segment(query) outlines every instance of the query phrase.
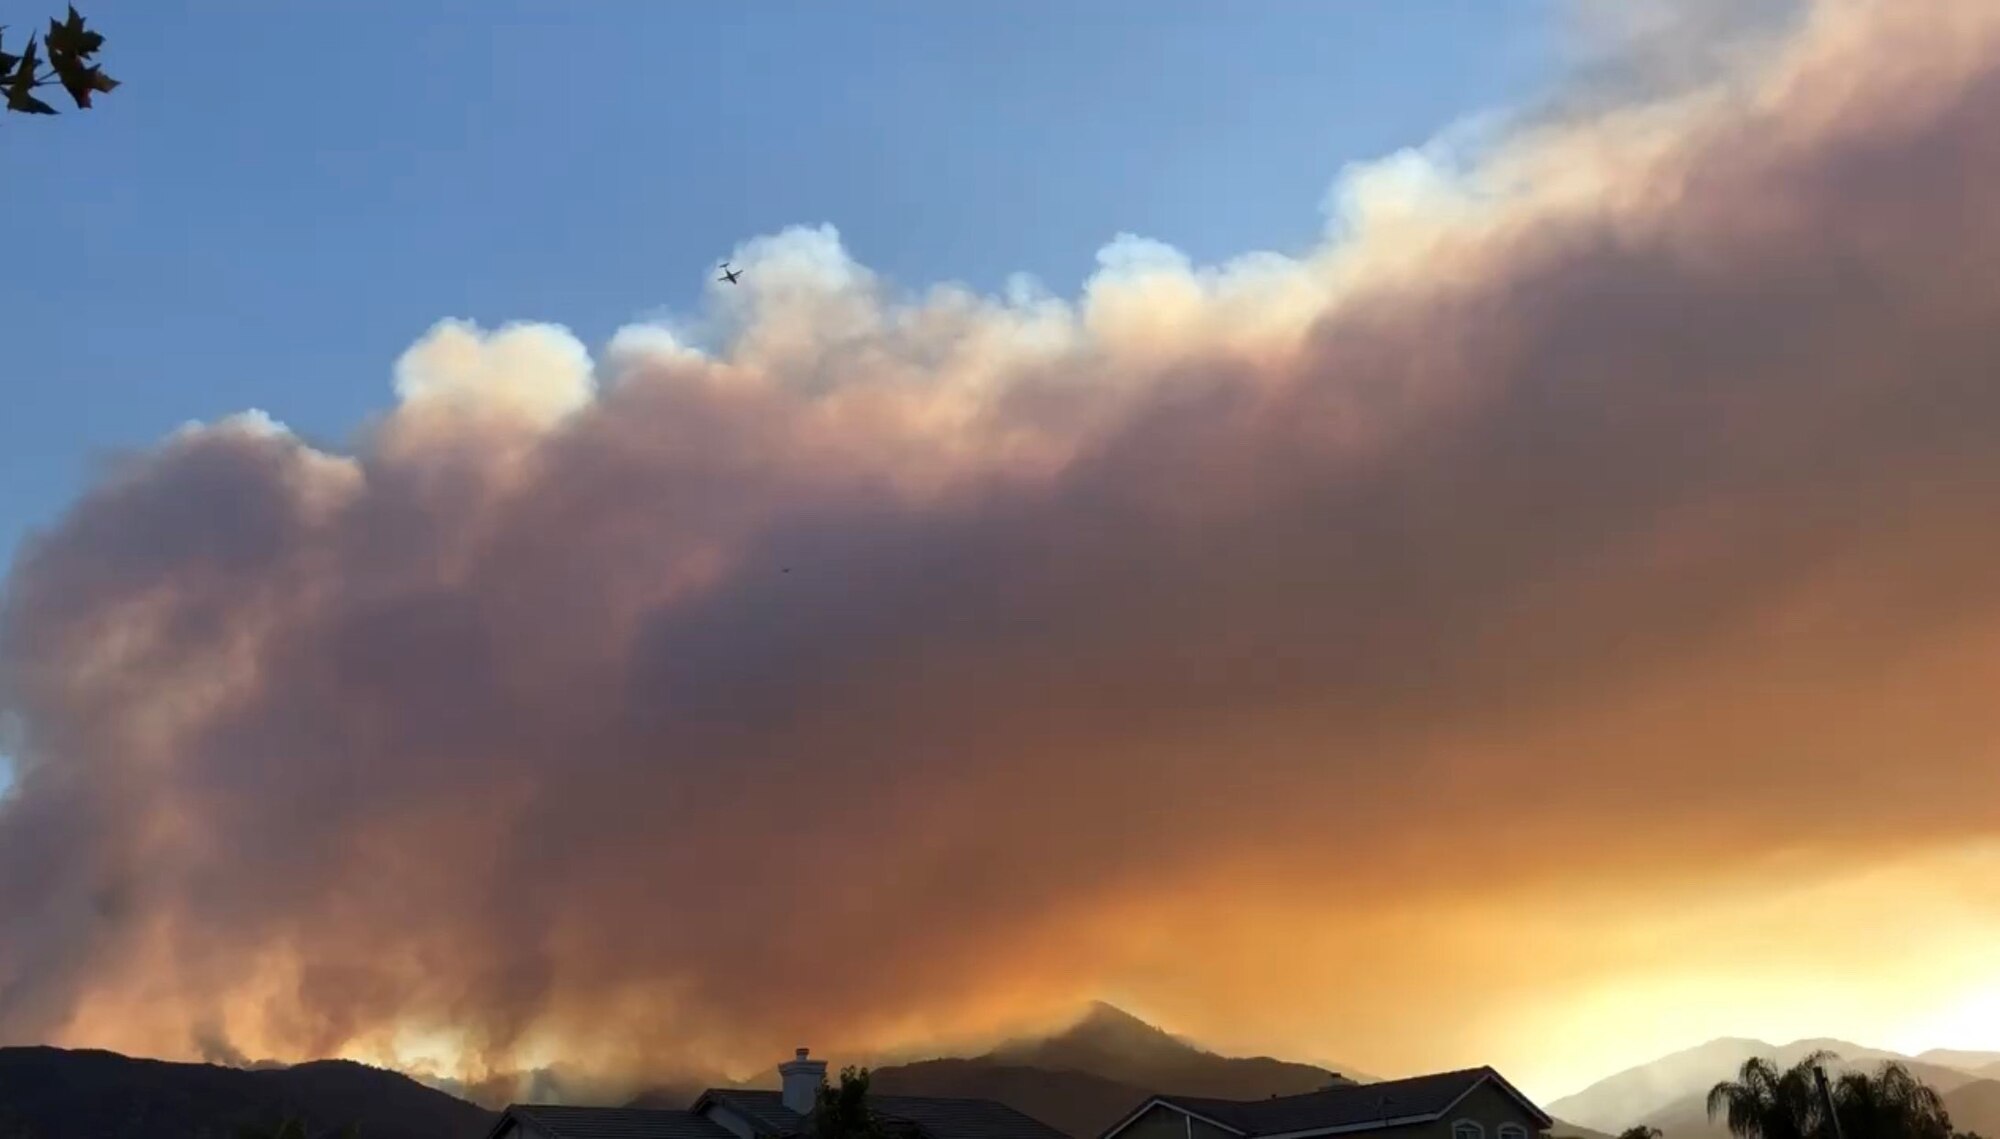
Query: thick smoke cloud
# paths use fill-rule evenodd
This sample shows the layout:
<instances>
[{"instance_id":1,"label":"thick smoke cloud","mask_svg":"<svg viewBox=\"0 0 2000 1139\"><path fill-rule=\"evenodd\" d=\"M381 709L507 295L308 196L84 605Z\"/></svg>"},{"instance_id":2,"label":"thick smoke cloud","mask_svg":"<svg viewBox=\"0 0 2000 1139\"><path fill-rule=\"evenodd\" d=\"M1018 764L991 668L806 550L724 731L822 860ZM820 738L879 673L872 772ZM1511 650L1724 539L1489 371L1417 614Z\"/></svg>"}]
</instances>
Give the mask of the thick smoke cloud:
<instances>
[{"instance_id":1,"label":"thick smoke cloud","mask_svg":"<svg viewBox=\"0 0 2000 1139\"><path fill-rule=\"evenodd\" d=\"M1022 285L1000 300L948 288L905 300L846 256L832 230L795 230L743 246L744 281L687 328L629 328L596 360L559 327L438 325L396 365L396 408L345 453L315 449L259 414L187 429L107 476L16 564L0 625L0 712L20 781L0 812L0 1040L57 1040L171 1055L365 1055L471 1078L559 1061L604 1074L763 1063L799 1041L846 1054L982 1038L1104 994L1202 1035L1391 1070L1469 1061L1557 1079L1622 1024L1640 1059L1696 989L1774 1024L1800 1003L1778 979L1866 969L1878 985L1838 1007L1870 1024L1968 980L1958 948L1990 935L1994 899L1976 861L2000 831L1991 706L2000 563L2000 212L2000 12L1982 4L1824 2L1747 78L1528 128L1454 170L1435 156L1392 161L1349 178L1325 249L1197 269L1163 245L1120 238L1074 303Z\"/></svg>"}]
</instances>

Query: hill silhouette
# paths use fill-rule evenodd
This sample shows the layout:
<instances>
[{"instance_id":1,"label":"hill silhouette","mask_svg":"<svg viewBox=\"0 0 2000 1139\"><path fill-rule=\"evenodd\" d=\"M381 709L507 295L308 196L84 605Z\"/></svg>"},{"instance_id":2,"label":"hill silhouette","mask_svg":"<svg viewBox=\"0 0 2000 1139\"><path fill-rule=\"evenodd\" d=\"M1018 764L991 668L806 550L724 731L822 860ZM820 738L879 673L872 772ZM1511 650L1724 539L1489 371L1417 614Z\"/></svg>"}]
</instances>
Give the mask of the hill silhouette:
<instances>
[{"instance_id":1,"label":"hill silhouette","mask_svg":"<svg viewBox=\"0 0 2000 1139\"><path fill-rule=\"evenodd\" d=\"M359 1125L363 1139L482 1139L496 1113L393 1072L341 1060L251 1069L133 1059L107 1052L13 1047L0 1050L0 1136L39 1139L237 1139L238 1130L294 1117L305 1119L316 1136L328 1135L348 1123ZM874 1087L883 1094L985 1098L1012 1106L1080 1139L1091 1139L1154 1093L1254 1099L1316 1090L1338 1079L1373 1082L1366 1074L1264 1057L1227 1057L1179 1038L1109 1005L1095 1005L1073 1025L1046 1037L1010 1041L981 1056L877 1066ZM689 1076L665 1082L631 1102L634 1106L687 1107L704 1086L737 1086L722 1078ZM552 1068L532 1082L537 1098L555 1102L608 1102ZM1608 1139L1590 1129L1561 1124L1553 1134L1576 1139ZM494 1089L462 1089L489 1099Z\"/></svg>"},{"instance_id":2,"label":"hill silhouette","mask_svg":"<svg viewBox=\"0 0 2000 1139\"><path fill-rule=\"evenodd\" d=\"M482 1139L496 1114L397 1073L341 1060L251 1069L133 1059L106 1052L34 1048L0 1048L0 1136L39 1139L235 1139L240 1128L302 1117L317 1137L357 1123L364 1139ZM1374 1082L1368 1074L1264 1057L1223 1056L1102 1003L1059 1033L1004 1043L984 1055L878 1066L873 1086L883 1094L985 1098L1015 1107L1079 1139L1091 1139L1155 1093L1251 1100L1316 1090L1338 1079ZM1638 1122L1661 1128L1668 1139L1727 1139L1723 1129L1707 1121L1702 1099L1713 1082L1731 1077L1746 1057L1763 1054L1787 1064L1815 1049L1831 1049L1858 1067L1896 1059L1941 1092L1958 1128L2000 1138L2000 1080L1981 1077L1991 1054L1934 1052L1917 1059L1840 1041L1810 1040L1779 1046L1729 1037L1612 1075L1573 1096L1545 1105L1558 1119L1554 1136L1602 1139ZM690 1076L665 1083L632 1102L639 1106L687 1107L703 1087L730 1084L721 1078ZM559 1102L611 1102L552 1068L534 1083L536 1098ZM1969 1070L1937 1061L1979 1066Z\"/></svg>"},{"instance_id":3,"label":"hill silhouette","mask_svg":"<svg viewBox=\"0 0 2000 1139\"><path fill-rule=\"evenodd\" d=\"M875 1087L887 1094L957 1096L993 1099L1030 1114L1079 1139L1092 1139L1155 1093L1249 1100L1316 1091L1338 1080L1370 1084L1378 1078L1351 1068L1339 1069L1262 1057L1226 1057L1162 1030L1112 1005L1097 1003L1073 1025L1050 1036L1007 1043L982 1056L966 1059L937 1059L876 1069ZM1560 1139L1610 1139L1597 1131L1560 1120L1550 1133Z\"/></svg>"},{"instance_id":4,"label":"hill silhouette","mask_svg":"<svg viewBox=\"0 0 2000 1139\"><path fill-rule=\"evenodd\" d=\"M1988 1137L2000 1135L2000 1080L1981 1079L1964 1085L1944 1095L1945 1105L1957 1129L1962 1132L1972 1132Z\"/></svg>"},{"instance_id":5,"label":"hill silhouette","mask_svg":"<svg viewBox=\"0 0 2000 1139\"><path fill-rule=\"evenodd\" d=\"M1919 1061L1953 1068L1977 1074L1984 1070L2000 1066L2000 1052L1945 1049L1932 1049L1919 1054L1914 1058Z\"/></svg>"},{"instance_id":6,"label":"hill silhouette","mask_svg":"<svg viewBox=\"0 0 2000 1139\"><path fill-rule=\"evenodd\" d=\"M886 1094L953 1096L993 1099L1032 1115L1073 1136L1094 1137L1153 1094L1164 1093L1234 1099L1257 1099L1315 1091L1345 1077L1323 1067L1262 1057L1224 1057L1172 1035L1116 1007L1099 1002L1069 1027L1050 1036L1006 1042L984 1055L966 1059L938 1059L877 1069L874 1085Z\"/></svg>"},{"instance_id":7,"label":"hill silhouette","mask_svg":"<svg viewBox=\"0 0 2000 1139\"><path fill-rule=\"evenodd\" d=\"M1096 1002L1071 1026L1048 1036L1009 1041L978 1057L941 1058L875 1067L871 1086L881 1094L989 1099L1011 1106L1076 1137L1094 1137L1152 1094L1161 1093L1254 1099L1316 1090L1339 1078L1370 1079L1355 1072L1344 1077L1327 1068L1264 1057L1224 1057L1166 1032L1114 1006ZM665 1083L632 1101L633 1106L685 1107L700 1089L682 1079Z\"/></svg>"},{"instance_id":8,"label":"hill silhouette","mask_svg":"<svg viewBox=\"0 0 2000 1139\"><path fill-rule=\"evenodd\" d=\"M0 1134L48 1139L234 1139L243 1127L269 1127L288 1117L303 1119L316 1137L355 1123L364 1139L481 1139L495 1115L394 1072L346 1061L325 1061L253 1070L130 1058L110 1052L34 1047L0 1048Z\"/></svg>"},{"instance_id":9,"label":"hill silhouette","mask_svg":"<svg viewBox=\"0 0 2000 1139\"><path fill-rule=\"evenodd\" d=\"M1148 1089L1186 1095L1249 1099L1319 1090L1334 1081L1369 1082L1373 1077L1266 1057L1224 1057L1169 1033L1111 1005L1098 1002L1069 1028L1048 1037L1005 1043L977 1061L996 1064L1087 1073Z\"/></svg>"}]
</instances>

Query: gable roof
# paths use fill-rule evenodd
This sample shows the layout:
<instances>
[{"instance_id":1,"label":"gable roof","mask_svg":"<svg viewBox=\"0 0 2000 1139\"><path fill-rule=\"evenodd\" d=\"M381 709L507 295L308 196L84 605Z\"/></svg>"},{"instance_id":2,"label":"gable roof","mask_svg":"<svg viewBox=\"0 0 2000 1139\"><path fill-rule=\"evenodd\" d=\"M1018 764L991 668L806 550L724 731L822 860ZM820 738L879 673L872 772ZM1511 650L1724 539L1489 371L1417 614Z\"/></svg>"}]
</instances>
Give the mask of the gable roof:
<instances>
[{"instance_id":1,"label":"gable roof","mask_svg":"<svg viewBox=\"0 0 2000 1139\"><path fill-rule=\"evenodd\" d=\"M760 1136L787 1137L799 1134L803 1129L805 1117L782 1104L782 1092L711 1088L703 1092L689 1110L699 1113L716 1104L731 1108L755 1129Z\"/></svg>"},{"instance_id":2,"label":"gable roof","mask_svg":"<svg viewBox=\"0 0 2000 1139\"><path fill-rule=\"evenodd\" d=\"M1516 1101L1545 1128L1553 1122L1549 1116L1488 1066L1369 1084L1342 1085L1299 1095L1244 1101L1178 1096L1153 1096L1105 1133L1102 1139L1111 1139L1155 1106L1165 1106L1249 1139L1312 1136L1428 1122L1440 1118L1478 1086L1490 1082Z\"/></svg>"},{"instance_id":3,"label":"gable roof","mask_svg":"<svg viewBox=\"0 0 2000 1139\"><path fill-rule=\"evenodd\" d=\"M1009 1106L982 1099L869 1095L868 1106L898 1130L914 1131L922 1139L1070 1139L1064 1133ZM768 1139L792 1139L807 1131L807 1117L785 1108L780 1091L709 1089L699 1097L691 1109L698 1113L714 1103L733 1109Z\"/></svg>"},{"instance_id":4,"label":"gable roof","mask_svg":"<svg viewBox=\"0 0 2000 1139\"><path fill-rule=\"evenodd\" d=\"M496 1139L504 1133L510 1121L524 1123L547 1139L737 1139L732 1133L703 1116L690 1111L545 1105L510 1105L491 1133L492 1139Z\"/></svg>"}]
</instances>

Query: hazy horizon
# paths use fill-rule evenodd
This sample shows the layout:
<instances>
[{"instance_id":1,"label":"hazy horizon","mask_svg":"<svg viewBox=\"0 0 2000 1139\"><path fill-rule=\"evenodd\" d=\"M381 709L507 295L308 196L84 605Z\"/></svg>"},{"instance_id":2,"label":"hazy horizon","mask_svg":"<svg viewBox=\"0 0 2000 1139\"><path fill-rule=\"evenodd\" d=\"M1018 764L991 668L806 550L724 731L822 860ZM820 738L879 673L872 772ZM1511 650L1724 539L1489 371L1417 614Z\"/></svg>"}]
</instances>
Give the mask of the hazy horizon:
<instances>
[{"instance_id":1,"label":"hazy horizon","mask_svg":"<svg viewBox=\"0 0 2000 1139\"><path fill-rule=\"evenodd\" d=\"M979 1057L1009 1045L1061 1035L1102 1013L1128 1017L1193 1047L1228 1058L1265 1057L1283 1062L1308 1064L1370 1080L1392 1080L1425 1074L1426 1070L1382 1073L1368 1072L1340 1060L1290 1055L1265 1049L1224 1050L1107 1001L1092 1000L1066 1016L982 1040L964 1042L953 1048L908 1047L858 1055L830 1056L815 1048L812 1053L835 1069L851 1065L877 1067ZM1810 1045L1831 1045L1844 1060L1870 1070L1878 1063L1869 1053L1891 1052L1910 1060L1955 1066L1929 1054L1956 1050L1943 1048L1905 1049L1818 1033L1786 1040L1764 1040L1740 1034L1725 1034L1673 1047L1642 1062L1599 1071L1568 1088L1524 1089L1544 1108L1591 1089L1608 1079L1719 1045L1747 1043L1762 1045L1759 1055L1776 1056ZM766 1064L743 1067L690 1067L649 1073L600 1085L558 1057L539 1071L571 1077L587 1095L612 1102L662 1085L685 1081L776 1087L776 1067L792 1056L789 1049ZM509 1102L521 1087L503 1084L483 1089L469 1088L462 1081L419 1066L399 1070L431 1086L493 1106ZM329 1059L354 1059L380 1066L376 1060L361 1056L304 1057L289 1061L212 1052L196 1059L226 1067L255 1068L276 1064L289 1066ZM1968 1052L2000 1057L2000 1049L1963 1049ZM525 1080L535 1073L522 1071L514 1075ZM1977 1076L1974 1065L1958 1069ZM2000 1076L1978 1075L1999 1082ZM1585 1122L1564 1118L1565 1123Z\"/></svg>"}]
</instances>

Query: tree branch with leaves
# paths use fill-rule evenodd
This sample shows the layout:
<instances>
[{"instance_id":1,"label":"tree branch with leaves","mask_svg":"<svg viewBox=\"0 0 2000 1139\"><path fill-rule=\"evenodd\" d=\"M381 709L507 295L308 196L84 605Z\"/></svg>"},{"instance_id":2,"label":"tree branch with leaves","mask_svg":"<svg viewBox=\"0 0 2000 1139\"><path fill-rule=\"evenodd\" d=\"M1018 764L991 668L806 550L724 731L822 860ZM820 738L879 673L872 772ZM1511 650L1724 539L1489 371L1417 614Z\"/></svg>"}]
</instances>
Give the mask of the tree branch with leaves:
<instances>
[{"instance_id":1,"label":"tree branch with leaves","mask_svg":"<svg viewBox=\"0 0 2000 1139\"><path fill-rule=\"evenodd\" d=\"M30 32L20 55L7 51L6 26L0 26L0 91L4 91L6 111L28 114L55 115L58 110L37 95L38 91L59 84L78 109L90 109L94 95L111 92L120 84L104 72L95 59L105 40L102 34L88 28L84 17L71 5L64 20L50 19L46 32L39 38Z\"/></svg>"},{"instance_id":2,"label":"tree branch with leaves","mask_svg":"<svg viewBox=\"0 0 2000 1139\"><path fill-rule=\"evenodd\" d=\"M899 1139L907 1129L900 1129L874 1111L869 1100L870 1073L868 1069L849 1066L841 1072L839 1086L821 1085L812 1122L815 1139Z\"/></svg>"}]
</instances>

